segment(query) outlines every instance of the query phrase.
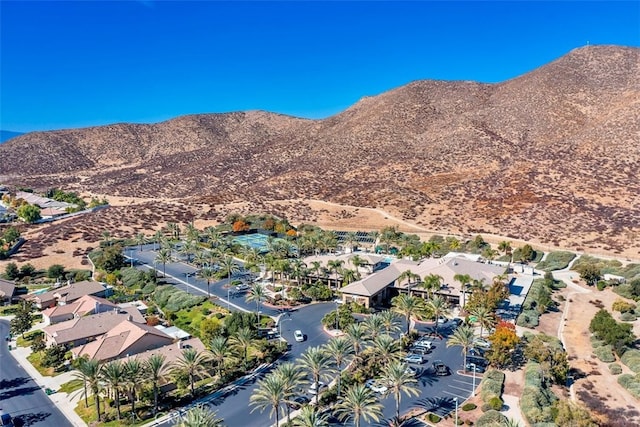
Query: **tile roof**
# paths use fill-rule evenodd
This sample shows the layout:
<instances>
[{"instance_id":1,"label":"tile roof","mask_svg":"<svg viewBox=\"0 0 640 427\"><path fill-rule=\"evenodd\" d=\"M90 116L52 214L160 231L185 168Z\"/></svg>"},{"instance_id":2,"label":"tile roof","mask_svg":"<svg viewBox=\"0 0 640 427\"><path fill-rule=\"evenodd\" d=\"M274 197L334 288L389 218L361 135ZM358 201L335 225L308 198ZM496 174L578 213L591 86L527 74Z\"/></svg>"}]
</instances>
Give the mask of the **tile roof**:
<instances>
[{"instance_id":1,"label":"tile roof","mask_svg":"<svg viewBox=\"0 0 640 427\"><path fill-rule=\"evenodd\" d=\"M105 299L91 295L84 295L74 302L69 304L60 305L49 308L41 312L48 317L57 316L72 313L79 316L84 316L88 313L93 312L103 312L108 310L106 309L118 309L117 305ZM101 309L96 310L97 306L102 306Z\"/></svg>"},{"instance_id":2,"label":"tile roof","mask_svg":"<svg viewBox=\"0 0 640 427\"><path fill-rule=\"evenodd\" d=\"M0 279L0 298L12 298L15 292L15 287L16 287L14 282L5 280L4 279Z\"/></svg>"},{"instance_id":3,"label":"tile roof","mask_svg":"<svg viewBox=\"0 0 640 427\"><path fill-rule=\"evenodd\" d=\"M56 299L63 302L69 303L74 301L83 296L100 293L105 291L105 287L102 283L93 281L81 281L60 287L41 294L35 295L33 297L37 302L50 301Z\"/></svg>"},{"instance_id":4,"label":"tile roof","mask_svg":"<svg viewBox=\"0 0 640 427\"><path fill-rule=\"evenodd\" d=\"M81 317L75 318L71 320L48 326L43 329L46 334L52 337L57 344L61 344L68 343L101 335L112 329L124 320L130 319L130 313L122 313L114 311L110 311L102 313Z\"/></svg>"}]
</instances>

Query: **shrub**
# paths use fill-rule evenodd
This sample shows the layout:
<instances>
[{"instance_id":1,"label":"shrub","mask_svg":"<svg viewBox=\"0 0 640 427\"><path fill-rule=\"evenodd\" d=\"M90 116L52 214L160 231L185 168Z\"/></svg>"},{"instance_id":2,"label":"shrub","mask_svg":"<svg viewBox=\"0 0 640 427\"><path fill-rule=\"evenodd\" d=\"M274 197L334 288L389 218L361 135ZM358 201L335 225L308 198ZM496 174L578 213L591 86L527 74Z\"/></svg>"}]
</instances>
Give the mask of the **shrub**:
<instances>
[{"instance_id":1,"label":"shrub","mask_svg":"<svg viewBox=\"0 0 640 427\"><path fill-rule=\"evenodd\" d=\"M487 403L483 403L481 407L481 411L484 413L494 409Z\"/></svg>"},{"instance_id":2,"label":"shrub","mask_svg":"<svg viewBox=\"0 0 640 427\"><path fill-rule=\"evenodd\" d=\"M636 376L629 374L623 374L618 377L618 383L628 390L631 394L637 398L640 398L640 381Z\"/></svg>"},{"instance_id":3,"label":"shrub","mask_svg":"<svg viewBox=\"0 0 640 427\"><path fill-rule=\"evenodd\" d=\"M616 375L618 375L622 373L622 369L620 365L617 363L611 363L609 366L609 367L611 374Z\"/></svg>"},{"instance_id":4,"label":"shrub","mask_svg":"<svg viewBox=\"0 0 640 427\"><path fill-rule=\"evenodd\" d=\"M551 406L557 398L547 387L542 374L540 364L530 361L525 367L525 385L520 402L520 406L523 414L529 423L532 424L543 422L553 422L553 416Z\"/></svg>"},{"instance_id":5,"label":"shrub","mask_svg":"<svg viewBox=\"0 0 640 427\"><path fill-rule=\"evenodd\" d=\"M620 319L621 321L630 322L637 320L637 317L635 313L629 312L625 312L621 314Z\"/></svg>"},{"instance_id":6,"label":"shrub","mask_svg":"<svg viewBox=\"0 0 640 427\"><path fill-rule=\"evenodd\" d=\"M477 408L477 405L469 402L465 404L461 407L462 411L469 411L473 410Z\"/></svg>"},{"instance_id":7,"label":"shrub","mask_svg":"<svg viewBox=\"0 0 640 427\"><path fill-rule=\"evenodd\" d=\"M441 417L435 414L431 413L429 413L427 419L428 417L429 422L433 423L437 423L440 422L441 418Z\"/></svg>"},{"instance_id":8,"label":"shrub","mask_svg":"<svg viewBox=\"0 0 640 427\"><path fill-rule=\"evenodd\" d=\"M613 353L613 349L611 345L605 345L600 347L594 348L594 353L598 358L601 361L606 363L610 363L615 361L615 357Z\"/></svg>"},{"instance_id":9,"label":"shrub","mask_svg":"<svg viewBox=\"0 0 640 427\"><path fill-rule=\"evenodd\" d=\"M571 261L576 256L573 253L564 251L555 251L548 254L545 260L537 264L536 268L546 271L560 270L567 267Z\"/></svg>"},{"instance_id":10,"label":"shrub","mask_svg":"<svg viewBox=\"0 0 640 427\"><path fill-rule=\"evenodd\" d=\"M475 425L478 426L489 426L504 425L507 421L506 416L495 410L489 410L479 417Z\"/></svg>"},{"instance_id":11,"label":"shrub","mask_svg":"<svg viewBox=\"0 0 640 427\"><path fill-rule=\"evenodd\" d=\"M635 310L636 306L635 304L627 302L621 299L617 299L612 305L612 309L613 311L617 311L622 313L631 312Z\"/></svg>"},{"instance_id":12,"label":"shrub","mask_svg":"<svg viewBox=\"0 0 640 427\"><path fill-rule=\"evenodd\" d=\"M631 369L631 370L637 374L640 373L640 350L632 349L626 351L621 357L621 362Z\"/></svg>"},{"instance_id":13,"label":"shrub","mask_svg":"<svg viewBox=\"0 0 640 427\"><path fill-rule=\"evenodd\" d=\"M495 396L491 398L488 403L491 407L493 409L497 411L499 411L502 407L504 402L503 401L500 397L496 396Z\"/></svg>"},{"instance_id":14,"label":"shrub","mask_svg":"<svg viewBox=\"0 0 640 427\"><path fill-rule=\"evenodd\" d=\"M485 375L481 383L481 396L483 403L488 404L491 402L491 399L496 397L500 398L501 395L505 377L504 373L494 369L490 369Z\"/></svg>"},{"instance_id":15,"label":"shrub","mask_svg":"<svg viewBox=\"0 0 640 427\"><path fill-rule=\"evenodd\" d=\"M537 310L527 309L528 310L523 310L517 319L517 325L521 327L532 328L536 328L539 324L539 320L540 314Z\"/></svg>"}]
</instances>

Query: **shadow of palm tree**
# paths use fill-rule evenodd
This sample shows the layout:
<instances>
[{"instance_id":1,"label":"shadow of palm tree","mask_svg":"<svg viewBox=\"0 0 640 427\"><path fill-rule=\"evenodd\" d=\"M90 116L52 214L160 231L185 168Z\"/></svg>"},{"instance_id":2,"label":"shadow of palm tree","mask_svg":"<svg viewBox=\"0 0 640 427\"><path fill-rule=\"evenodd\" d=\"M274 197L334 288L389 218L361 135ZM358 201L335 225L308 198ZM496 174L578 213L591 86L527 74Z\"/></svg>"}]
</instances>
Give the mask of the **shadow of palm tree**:
<instances>
[{"instance_id":1,"label":"shadow of palm tree","mask_svg":"<svg viewBox=\"0 0 640 427\"><path fill-rule=\"evenodd\" d=\"M415 417L407 418L402 417L398 418L394 417L388 419L382 420L374 424L371 424L371 426L376 427L423 427L425 423L423 423L416 418Z\"/></svg>"},{"instance_id":2,"label":"shadow of palm tree","mask_svg":"<svg viewBox=\"0 0 640 427\"><path fill-rule=\"evenodd\" d=\"M446 415L455 409L455 402L453 398L449 397L432 397L419 400L415 403L415 407L421 408L428 412L432 412L442 417Z\"/></svg>"},{"instance_id":3,"label":"shadow of palm tree","mask_svg":"<svg viewBox=\"0 0 640 427\"><path fill-rule=\"evenodd\" d=\"M52 414L44 412L40 412L33 414L24 414L14 418L13 422L16 427L28 427L35 424L41 423Z\"/></svg>"},{"instance_id":4,"label":"shadow of palm tree","mask_svg":"<svg viewBox=\"0 0 640 427\"><path fill-rule=\"evenodd\" d=\"M18 377L8 380L4 379L0 380L0 390L4 390L7 389L21 386L25 384L29 381L30 378L26 377Z\"/></svg>"}]
</instances>

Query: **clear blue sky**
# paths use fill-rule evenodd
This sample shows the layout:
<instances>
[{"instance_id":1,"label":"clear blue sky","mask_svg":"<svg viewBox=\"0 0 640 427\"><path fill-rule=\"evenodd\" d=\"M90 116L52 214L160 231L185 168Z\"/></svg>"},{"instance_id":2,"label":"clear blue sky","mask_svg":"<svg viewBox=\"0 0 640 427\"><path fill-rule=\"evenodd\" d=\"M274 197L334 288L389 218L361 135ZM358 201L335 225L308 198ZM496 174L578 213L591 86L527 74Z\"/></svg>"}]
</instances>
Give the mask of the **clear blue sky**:
<instances>
[{"instance_id":1,"label":"clear blue sky","mask_svg":"<svg viewBox=\"0 0 640 427\"><path fill-rule=\"evenodd\" d=\"M322 118L338 113L360 99L421 79L469 80L499 82L521 75L588 43L640 46L640 2L603 2L363 2L173 2L161 1L13 2L1 0L0 5L0 93L0 129L18 131L57 129L123 122L155 122L186 114L259 109L310 118Z\"/></svg>"}]
</instances>

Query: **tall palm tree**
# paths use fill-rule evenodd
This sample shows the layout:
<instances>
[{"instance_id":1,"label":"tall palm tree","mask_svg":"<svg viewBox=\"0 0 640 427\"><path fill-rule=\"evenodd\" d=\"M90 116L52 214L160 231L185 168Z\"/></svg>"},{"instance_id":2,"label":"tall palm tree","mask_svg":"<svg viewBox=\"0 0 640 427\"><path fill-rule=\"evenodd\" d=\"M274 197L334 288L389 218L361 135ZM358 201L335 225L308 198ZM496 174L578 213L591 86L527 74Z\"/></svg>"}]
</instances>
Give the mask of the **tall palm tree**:
<instances>
[{"instance_id":1,"label":"tall palm tree","mask_svg":"<svg viewBox=\"0 0 640 427\"><path fill-rule=\"evenodd\" d=\"M433 273L431 273L424 277L422 282L421 287L426 290L428 299L432 297L434 291L439 290L444 280L441 276Z\"/></svg>"},{"instance_id":2,"label":"tall palm tree","mask_svg":"<svg viewBox=\"0 0 640 427\"><path fill-rule=\"evenodd\" d=\"M210 292L210 285L211 281L217 277L217 275L215 271L211 268L207 267L203 268L199 271L199 276L204 279L206 280L207 288L207 297L209 298L211 297Z\"/></svg>"},{"instance_id":3,"label":"tall palm tree","mask_svg":"<svg viewBox=\"0 0 640 427\"><path fill-rule=\"evenodd\" d=\"M396 418L400 418L400 405L402 392L403 394L418 396L420 394L419 390L415 385L417 382L415 375L408 371L407 364L400 361L394 361L394 362L387 364L382 375L382 381L388 389L388 393L393 394L396 402Z\"/></svg>"},{"instance_id":4,"label":"tall palm tree","mask_svg":"<svg viewBox=\"0 0 640 427\"><path fill-rule=\"evenodd\" d=\"M183 374L188 376L190 383L190 392L192 397L195 397L195 381L197 377L203 377L209 375L206 366L210 360L210 355L206 352L200 352L192 348L182 349L182 355L174 363L172 369L173 372Z\"/></svg>"},{"instance_id":5,"label":"tall palm tree","mask_svg":"<svg viewBox=\"0 0 640 427\"><path fill-rule=\"evenodd\" d=\"M300 366L309 373L313 380L313 383L317 385L322 377L328 374L331 370L331 360L329 355L320 347L309 347L301 356L299 360ZM316 405L318 404L320 392L319 386L316 390L315 401Z\"/></svg>"},{"instance_id":6,"label":"tall palm tree","mask_svg":"<svg viewBox=\"0 0 640 427\"><path fill-rule=\"evenodd\" d=\"M442 316L444 316L450 312L450 310L447 302L444 298L440 296L436 296L427 302L427 310L436 318L435 326L434 330L436 335L438 332L438 319Z\"/></svg>"},{"instance_id":7,"label":"tall palm tree","mask_svg":"<svg viewBox=\"0 0 640 427\"><path fill-rule=\"evenodd\" d=\"M146 236L143 234L145 233L137 233L135 238L135 242L139 245L139 250L142 251L142 245L146 243Z\"/></svg>"},{"instance_id":8,"label":"tall palm tree","mask_svg":"<svg viewBox=\"0 0 640 427\"><path fill-rule=\"evenodd\" d=\"M219 274L226 275L229 282L231 277L234 273L238 272L240 268L231 255L226 255L220 258L219 264L221 268Z\"/></svg>"},{"instance_id":9,"label":"tall palm tree","mask_svg":"<svg viewBox=\"0 0 640 427\"><path fill-rule=\"evenodd\" d=\"M253 344L254 338L253 332L249 328L245 327L238 330L235 335L230 338L230 343L233 348L240 353L242 358L244 367L246 368L248 364L248 355L249 350Z\"/></svg>"},{"instance_id":10,"label":"tall palm tree","mask_svg":"<svg viewBox=\"0 0 640 427\"><path fill-rule=\"evenodd\" d=\"M352 255L349 259L349 262L353 265L356 271L358 271L359 267L363 265L365 262L365 260L361 257L359 255L355 254L356 255Z\"/></svg>"},{"instance_id":11,"label":"tall palm tree","mask_svg":"<svg viewBox=\"0 0 640 427\"><path fill-rule=\"evenodd\" d=\"M410 331L410 323L413 318L420 318L424 316L426 312L424 302L422 299L414 296L410 296L406 294L400 294L392 299L392 311L404 316L407 324L406 334L408 335Z\"/></svg>"},{"instance_id":12,"label":"tall palm tree","mask_svg":"<svg viewBox=\"0 0 640 427\"><path fill-rule=\"evenodd\" d=\"M255 406L251 411L252 412L259 408L263 413L264 409L270 408L270 419L275 413L275 425L279 427L279 413L280 407L284 402L286 398L285 386L285 382L282 376L278 375L273 372L266 375L263 379L259 381L250 398L250 405Z\"/></svg>"},{"instance_id":13,"label":"tall palm tree","mask_svg":"<svg viewBox=\"0 0 640 427\"><path fill-rule=\"evenodd\" d=\"M179 252L181 255L185 255L187 259L187 262L191 262L192 258L197 251L197 245L195 241L190 239L185 241L184 241L181 248Z\"/></svg>"},{"instance_id":14,"label":"tall palm tree","mask_svg":"<svg viewBox=\"0 0 640 427\"><path fill-rule=\"evenodd\" d=\"M408 269L404 271L403 271L397 279L397 282L400 283L404 281L406 278L407 282L407 286L408 294L412 296L412 288L419 283L416 281L420 279L420 276L412 271Z\"/></svg>"},{"instance_id":15,"label":"tall palm tree","mask_svg":"<svg viewBox=\"0 0 640 427\"><path fill-rule=\"evenodd\" d=\"M365 319L362 323L367 332L368 339L371 341L375 340L376 337L383 333L385 329L385 325L383 317L380 314L376 313L365 318Z\"/></svg>"},{"instance_id":16,"label":"tall palm tree","mask_svg":"<svg viewBox=\"0 0 640 427\"><path fill-rule=\"evenodd\" d=\"M151 382L153 388L154 404L153 413L156 414L158 410L158 400L160 381L163 379L168 367L165 356L161 354L152 354L145 362L145 374L148 381Z\"/></svg>"},{"instance_id":17,"label":"tall palm tree","mask_svg":"<svg viewBox=\"0 0 640 427\"><path fill-rule=\"evenodd\" d=\"M345 421L353 419L356 427L360 427L361 419L379 421L382 415L382 406L378 401L373 391L368 387L363 384L355 384L345 390L344 399L341 403L336 405L336 413L341 420Z\"/></svg>"},{"instance_id":18,"label":"tall palm tree","mask_svg":"<svg viewBox=\"0 0 640 427\"><path fill-rule=\"evenodd\" d=\"M329 269L330 273L332 273L336 275L335 284L336 282L336 288L338 288L338 284L339 282L337 278L338 275L340 270L344 263L344 260L335 259L333 260L329 260L327 263L327 268Z\"/></svg>"},{"instance_id":19,"label":"tall palm tree","mask_svg":"<svg viewBox=\"0 0 640 427\"><path fill-rule=\"evenodd\" d=\"M185 233L188 240L191 240L196 242L199 240L200 236L200 232L195 226L192 221L185 226Z\"/></svg>"},{"instance_id":20,"label":"tall palm tree","mask_svg":"<svg viewBox=\"0 0 640 427\"><path fill-rule=\"evenodd\" d=\"M446 347L457 346L462 346L463 362L463 368L466 372L466 361L467 353L470 348L474 347L477 341L473 328L467 325L463 325L455 330L451 337L447 340Z\"/></svg>"},{"instance_id":21,"label":"tall palm tree","mask_svg":"<svg viewBox=\"0 0 640 427\"><path fill-rule=\"evenodd\" d=\"M198 267L201 268L208 264L209 260L209 251L198 249L195 254L193 259L193 263Z\"/></svg>"},{"instance_id":22,"label":"tall palm tree","mask_svg":"<svg viewBox=\"0 0 640 427\"><path fill-rule=\"evenodd\" d=\"M209 350L212 362L215 364L217 376L222 376L222 369L226 360L231 359L232 355L232 349L228 340L227 337L217 336L212 338L210 342L210 346Z\"/></svg>"},{"instance_id":23,"label":"tall palm tree","mask_svg":"<svg viewBox=\"0 0 640 427\"><path fill-rule=\"evenodd\" d=\"M498 245L498 250L501 251L506 255L512 251L512 249L511 242L507 241L501 241Z\"/></svg>"},{"instance_id":24,"label":"tall palm tree","mask_svg":"<svg viewBox=\"0 0 640 427\"><path fill-rule=\"evenodd\" d=\"M154 233L153 237L154 247L154 251L158 249L157 248L161 246L161 243L165 238L164 234L162 230L158 230Z\"/></svg>"},{"instance_id":25,"label":"tall palm tree","mask_svg":"<svg viewBox=\"0 0 640 427\"><path fill-rule=\"evenodd\" d=\"M358 239L357 234L356 232L349 232L345 234L343 242L344 245L349 247L351 253L353 251L355 247L358 243Z\"/></svg>"},{"instance_id":26,"label":"tall palm tree","mask_svg":"<svg viewBox=\"0 0 640 427\"><path fill-rule=\"evenodd\" d=\"M371 349L376 359L384 366L395 360L399 360L404 354L398 340L395 339L388 335L380 335L373 340Z\"/></svg>"},{"instance_id":27,"label":"tall palm tree","mask_svg":"<svg viewBox=\"0 0 640 427\"><path fill-rule=\"evenodd\" d=\"M297 417L293 421L293 426L298 427L329 427L329 419L327 414L320 413L316 407L310 406L304 406L301 410Z\"/></svg>"},{"instance_id":28,"label":"tall palm tree","mask_svg":"<svg viewBox=\"0 0 640 427\"><path fill-rule=\"evenodd\" d=\"M367 335L367 331L364 326L360 323L354 323L349 325L348 325L344 331L347 337L351 343L354 351L354 356L358 357L362 348L363 344L366 339Z\"/></svg>"},{"instance_id":29,"label":"tall palm tree","mask_svg":"<svg viewBox=\"0 0 640 427\"><path fill-rule=\"evenodd\" d=\"M340 272L343 281L343 285L347 285L355 281L360 279L360 273L355 270L347 269L341 269Z\"/></svg>"},{"instance_id":30,"label":"tall palm tree","mask_svg":"<svg viewBox=\"0 0 640 427\"><path fill-rule=\"evenodd\" d=\"M474 316L476 320L475 320L480 326L480 337L484 336L483 335L483 330L485 327L488 331L496 323L496 319L493 312L485 306L479 305L474 308L470 313L470 315Z\"/></svg>"},{"instance_id":31,"label":"tall palm tree","mask_svg":"<svg viewBox=\"0 0 640 427\"><path fill-rule=\"evenodd\" d=\"M286 407L288 424L290 421L290 407L288 404L292 402L292 398L295 396L297 388L300 384L305 382L305 376L300 367L290 362L286 362L279 365L273 372L281 378L284 384L284 392L285 402L288 403Z\"/></svg>"},{"instance_id":32,"label":"tall palm tree","mask_svg":"<svg viewBox=\"0 0 640 427\"><path fill-rule=\"evenodd\" d=\"M389 336L393 333L398 332L400 328L396 313L389 310L385 310L376 314L382 319L382 323L384 326L385 331Z\"/></svg>"},{"instance_id":33,"label":"tall palm tree","mask_svg":"<svg viewBox=\"0 0 640 427\"><path fill-rule=\"evenodd\" d=\"M123 364L123 369L126 380L125 381L125 389L127 392L132 407L131 411L133 419L137 418L135 407L135 403L137 399L137 390L141 387L141 383L144 375L144 365L139 359L128 359Z\"/></svg>"},{"instance_id":34,"label":"tall palm tree","mask_svg":"<svg viewBox=\"0 0 640 427\"><path fill-rule=\"evenodd\" d=\"M117 419L121 420L120 399L120 392L126 388L127 378L122 362L115 360L104 365L102 371L102 378L105 384L114 394L114 399L117 415Z\"/></svg>"},{"instance_id":35,"label":"tall palm tree","mask_svg":"<svg viewBox=\"0 0 640 427\"><path fill-rule=\"evenodd\" d=\"M168 231L172 239L179 239L180 237L181 230L179 224L172 222L168 222L166 226L166 228Z\"/></svg>"},{"instance_id":36,"label":"tall palm tree","mask_svg":"<svg viewBox=\"0 0 640 427\"><path fill-rule=\"evenodd\" d=\"M340 398L341 390L341 380L342 366L346 359L354 352L353 345L347 336L341 336L329 340L324 346L324 351L332 358L338 372L337 395Z\"/></svg>"},{"instance_id":37,"label":"tall palm tree","mask_svg":"<svg viewBox=\"0 0 640 427\"><path fill-rule=\"evenodd\" d=\"M155 261L156 264L162 264L163 266L163 277L166 277L166 263L167 263L171 262L172 258L171 250L166 248L161 248L157 253L154 261Z\"/></svg>"},{"instance_id":38,"label":"tall palm tree","mask_svg":"<svg viewBox=\"0 0 640 427\"><path fill-rule=\"evenodd\" d=\"M111 234L108 230L104 230L102 233L102 237L106 244L110 246L111 244Z\"/></svg>"},{"instance_id":39,"label":"tall palm tree","mask_svg":"<svg viewBox=\"0 0 640 427\"><path fill-rule=\"evenodd\" d=\"M222 427L222 420L217 417L217 413L211 410L202 404L198 404L190 408L177 425L179 427Z\"/></svg>"},{"instance_id":40,"label":"tall palm tree","mask_svg":"<svg viewBox=\"0 0 640 427\"><path fill-rule=\"evenodd\" d=\"M262 284L258 283L254 283L246 297L247 302L256 302L256 314L259 320L260 312L260 305L262 300L266 298L267 294L266 288Z\"/></svg>"},{"instance_id":41,"label":"tall palm tree","mask_svg":"<svg viewBox=\"0 0 640 427\"><path fill-rule=\"evenodd\" d=\"M99 361L92 359L81 358L78 364L78 372L74 374L75 377L81 379L85 385L85 389L84 393L85 397L85 405L88 406L86 398L87 394L86 388L88 387L94 397L94 402L96 407L97 421L100 422L101 420L100 399L99 395L103 387L102 378L102 365Z\"/></svg>"}]
</instances>

